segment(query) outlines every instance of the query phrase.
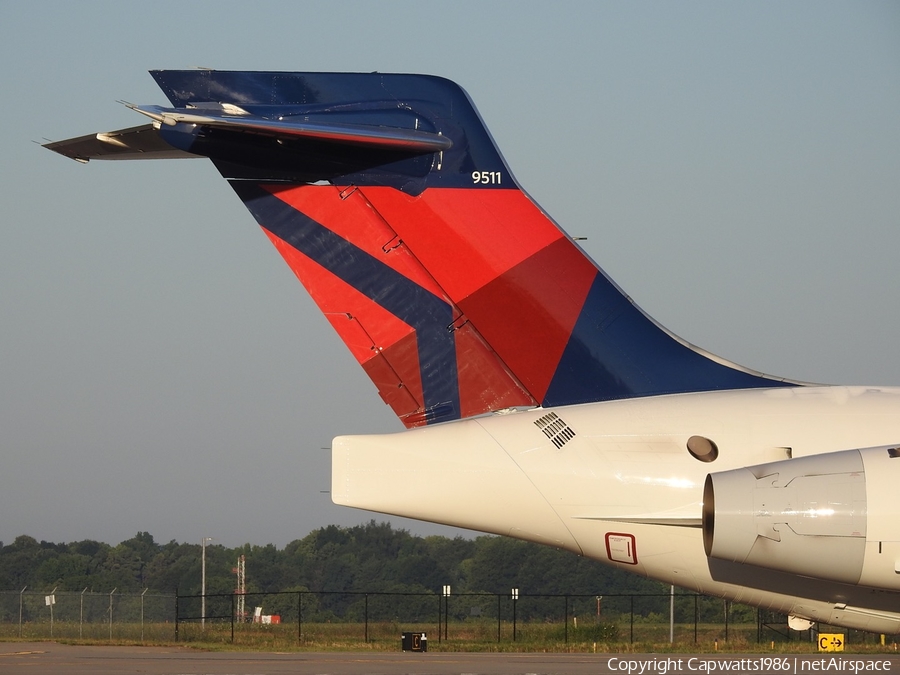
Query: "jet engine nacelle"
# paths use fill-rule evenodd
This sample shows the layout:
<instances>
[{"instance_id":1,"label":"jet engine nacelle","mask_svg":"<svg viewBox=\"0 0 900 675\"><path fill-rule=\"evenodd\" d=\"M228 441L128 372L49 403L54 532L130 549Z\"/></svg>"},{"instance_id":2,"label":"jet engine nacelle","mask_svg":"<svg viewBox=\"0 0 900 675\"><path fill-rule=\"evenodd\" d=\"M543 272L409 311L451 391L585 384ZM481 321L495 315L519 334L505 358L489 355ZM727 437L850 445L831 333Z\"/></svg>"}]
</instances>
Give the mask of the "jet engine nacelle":
<instances>
[{"instance_id":1,"label":"jet engine nacelle","mask_svg":"<svg viewBox=\"0 0 900 675\"><path fill-rule=\"evenodd\" d=\"M814 455L710 474L705 481L702 524L705 551L709 557L839 582L900 589L900 524L888 516L896 504L897 487L900 483L900 448L881 447Z\"/></svg>"}]
</instances>

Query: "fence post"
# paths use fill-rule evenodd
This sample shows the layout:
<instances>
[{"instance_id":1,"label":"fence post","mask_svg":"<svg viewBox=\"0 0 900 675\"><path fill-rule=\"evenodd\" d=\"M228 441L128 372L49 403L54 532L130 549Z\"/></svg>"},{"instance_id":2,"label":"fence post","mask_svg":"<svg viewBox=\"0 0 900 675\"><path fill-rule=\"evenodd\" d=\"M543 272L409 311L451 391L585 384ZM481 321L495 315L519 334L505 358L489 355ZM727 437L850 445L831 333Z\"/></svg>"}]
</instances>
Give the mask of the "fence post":
<instances>
[{"instance_id":1,"label":"fence post","mask_svg":"<svg viewBox=\"0 0 900 675\"><path fill-rule=\"evenodd\" d=\"M83 603L84 593L88 590L87 586L82 592L80 596L80 609L79 632L79 639L83 638Z\"/></svg>"},{"instance_id":2,"label":"fence post","mask_svg":"<svg viewBox=\"0 0 900 675\"><path fill-rule=\"evenodd\" d=\"M565 637L565 644L568 645L568 595L565 595L564 623L565 627L564 633Z\"/></svg>"},{"instance_id":3,"label":"fence post","mask_svg":"<svg viewBox=\"0 0 900 675\"><path fill-rule=\"evenodd\" d=\"M724 602L725 615L724 620L725 618L725 642L728 642L729 634L729 604L727 599Z\"/></svg>"},{"instance_id":4,"label":"fence post","mask_svg":"<svg viewBox=\"0 0 900 675\"><path fill-rule=\"evenodd\" d=\"M178 589L176 586L175 603L175 641L177 642L179 639L179 598Z\"/></svg>"},{"instance_id":5,"label":"fence post","mask_svg":"<svg viewBox=\"0 0 900 675\"><path fill-rule=\"evenodd\" d=\"M368 644L368 593L366 593L364 597L365 598L364 607L364 642Z\"/></svg>"},{"instance_id":6,"label":"fence post","mask_svg":"<svg viewBox=\"0 0 900 675\"><path fill-rule=\"evenodd\" d=\"M47 602L49 606L50 612L50 634L51 640L53 637L54 619L53 610L53 606L55 602L55 593L58 588L58 586L51 591L49 600Z\"/></svg>"},{"instance_id":7,"label":"fence post","mask_svg":"<svg viewBox=\"0 0 900 675\"><path fill-rule=\"evenodd\" d=\"M27 584L20 592L19 613L19 638L23 637L22 636L22 629L23 607L23 597L24 593L27 588Z\"/></svg>"},{"instance_id":8,"label":"fence post","mask_svg":"<svg viewBox=\"0 0 900 675\"><path fill-rule=\"evenodd\" d=\"M109 615L109 640L112 641L112 632L113 610L113 595L116 591L117 587L110 592L109 597L109 607L108 611Z\"/></svg>"},{"instance_id":9,"label":"fence post","mask_svg":"<svg viewBox=\"0 0 900 675\"><path fill-rule=\"evenodd\" d=\"M298 644L302 642L302 591L298 591Z\"/></svg>"},{"instance_id":10,"label":"fence post","mask_svg":"<svg viewBox=\"0 0 900 675\"><path fill-rule=\"evenodd\" d=\"M632 594L630 597L630 643L633 644L634 620L634 597Z\"/></svg>"},{"instance_id":11,"label":"fence post","mask_svg":"<svg viewBox=\"0 0 900 675\"><path fill-rule=\"evenodd\" d=\"M235 594L231 594L230 599L231 597L231 643L234 644L234 637L235 615L236 612L235 607Z\"/></svg>"},{"instance_id":12,"label":"fence post","mask_svg":"<svg viewBox=\"0 0 900 675\"><path fill-rule=\"evenodd\" d=\"M498 645L501 640L501 595L499 594L497 595L498 605L497 639Z\"/></svg>"},{"instance_id":13,"label":"fence post","mask_svg":"<svg viewBox=\"0 0 900 675\"><path fill-rule=\"evenodd\" d=\"M698 624L699 618L698 599L699 595L695 593L694 598L695 598L694 605L694 643L697 644L698 640Z\"/></svg>"},{"instance_id":14,"label":"fence post","mask_svg":"<svg viewBox=\"0 0 900 675\"><path fill-rule=\"evenodd\" d=\"M144 589L141 595L141 641L144 642L144 596L148 589Z\"/></svg>"}]
</instances>

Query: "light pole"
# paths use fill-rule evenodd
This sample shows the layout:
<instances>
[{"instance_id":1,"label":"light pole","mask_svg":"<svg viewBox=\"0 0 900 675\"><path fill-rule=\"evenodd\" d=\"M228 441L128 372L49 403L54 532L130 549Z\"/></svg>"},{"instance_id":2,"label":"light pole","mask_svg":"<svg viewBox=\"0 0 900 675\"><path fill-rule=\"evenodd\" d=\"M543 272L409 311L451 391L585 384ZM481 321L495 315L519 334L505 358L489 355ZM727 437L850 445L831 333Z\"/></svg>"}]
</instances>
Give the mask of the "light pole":
<instances>
[{"instance_id":1,"label":"light pole","mask_svg":"<svg viewBox=\"0 0 900 675\"><path fill-rule=\"evenodd\" d=\"M212 537L203 537L201 543L201 629L205 631L206 599L206 557L205 550L208 542L212 541Z\"/></svg>"}]
</instances>

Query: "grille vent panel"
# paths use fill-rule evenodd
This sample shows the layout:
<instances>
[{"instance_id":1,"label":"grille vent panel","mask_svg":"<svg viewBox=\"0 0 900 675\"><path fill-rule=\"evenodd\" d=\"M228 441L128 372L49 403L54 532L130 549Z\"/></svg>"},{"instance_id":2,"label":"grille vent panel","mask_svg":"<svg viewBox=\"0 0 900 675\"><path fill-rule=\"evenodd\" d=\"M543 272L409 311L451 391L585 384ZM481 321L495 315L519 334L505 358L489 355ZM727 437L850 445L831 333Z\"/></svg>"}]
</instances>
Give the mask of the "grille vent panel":
<instances>
[{"instance_id":1,"label":"grille vent panel","mask_svg":"<svg viewBox=\"0 0 900 675\"><path fill-rule=\"evenodd\" d=\"M537 419L534 423L555 446L555 447L560 448L577 435L555 412L551 412Z\"/></svg>"}]
</instances>

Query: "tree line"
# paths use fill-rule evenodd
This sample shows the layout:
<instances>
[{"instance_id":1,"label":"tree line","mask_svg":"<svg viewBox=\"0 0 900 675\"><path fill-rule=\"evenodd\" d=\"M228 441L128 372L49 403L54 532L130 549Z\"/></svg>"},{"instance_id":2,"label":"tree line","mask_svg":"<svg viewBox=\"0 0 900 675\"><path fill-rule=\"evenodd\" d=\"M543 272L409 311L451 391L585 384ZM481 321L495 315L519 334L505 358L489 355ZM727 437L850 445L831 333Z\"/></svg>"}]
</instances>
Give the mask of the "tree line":
<instances>
[{"instance_id":1,"label":"tree line","mask_svg":"<svg viewBox=\"0 0 900 675\"><path fill-rule=\"evenodd\" d=\"M326 526L280 548L273 545L245 545L233 548L211 543L206 546L206 593L230 593L235 590L237 557L245 556L247 593L284 591L439 592L444 584L451 584L454 593L505 593L515 586L530 594L659 593L667 590L660 584L625 573L571 553L503 537L482 536L472 539L437 536L421 537L376 521L353 527ZM201 545L197 543L157 543L149 532L138 532L135 536L116 545L90 540L55 544L22 535L6 546L0 541L0 591L22 589L71 591L94 590L101 593L117 587L120 592L140 592L146 589L159 593L199 594L201 590Z\"/></svg>"},{"instance_id":2,"label":"tree line","mask_svg":"<svg viewBox=\"0 0 900 675\"><path fill-rule=\"evenodd\" d=\"M246 593L258 595L297 592L309 593L305 611L312 618L320 614L326 620L342 620L363 613L364 600L352 593L376 594L364 602L398 605L399 599L379 598L377 594L430 594L435 600L408 598L402 603L422 606L418 613L429 614L444 585L450 585L454 598L460 598L455 612L465 617L478 605L480 612L496 614L496 599L462 601L461 595L479 593L507 596L514 587L524 596L575 596L569 606L572 614L600 614L602 600L604 613L629 614L662 620L668 616L668 586L568 552L504 537L480 536L473 539L436 536L421 537L376 521L353 527L326 526L282 547L249 544L231 548L212 542L206 546L206 593L227 596L235 594L237 558L246 557ZM201 544L171 541L160 545L149 532L142 532L116 545L90 540L67 543L46 542L22 535L6 546L0 541L0 591L58 592L141 593L193 596L201 594ZM702 598L698 609L692 596L681 595L675 613L689 621L695 613L714 621L722 611L722 600ZM561 613L560 599L520 603L521 616ZM273 613L291 614L297 599L269 596L265 603Z\"/></svg>"}]
</instances>

